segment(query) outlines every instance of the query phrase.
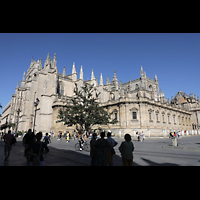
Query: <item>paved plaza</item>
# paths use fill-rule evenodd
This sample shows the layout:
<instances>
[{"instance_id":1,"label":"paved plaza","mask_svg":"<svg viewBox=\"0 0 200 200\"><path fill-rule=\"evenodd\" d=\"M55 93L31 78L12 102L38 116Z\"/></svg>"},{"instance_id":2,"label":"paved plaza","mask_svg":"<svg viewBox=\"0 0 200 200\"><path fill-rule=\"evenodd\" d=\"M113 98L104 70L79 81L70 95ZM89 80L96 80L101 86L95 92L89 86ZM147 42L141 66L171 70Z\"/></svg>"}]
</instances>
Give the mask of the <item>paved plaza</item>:
<instances>
[{"instance_id":1,"label":"paved plaza","mask_svg":"<svg viewBox=\"0 0 200 200\"><path fill-rule=\"evenodd\" d=\"M134 156L134 162L133 166L200 166L200 136L190 136L186 137L181 137L178 141L178 147L172 147L171 143L171 139L167 138L146 138L145 142L140 142L136 141L136 138L132 138L135 147ZM75 145L78 141L71 139L69 143L66 143L65 139L59 140L55 137L48 146L50 150L48 154L44 155L44 166L90 166L91 159L90 157L90 153L85 151L75 151ZM0 140L0 166L28 166L26 159L24 156L24 148L22 144L22 138L17 138L17 142L14 147L13 145L9 160L10 161L4 162L4 142ZM115 137L113 138L119 143L115 148L116 154L114 157L114 166L122 166L121 156L118 149L121 143L125 139L121 138ZM91 139L87 139L88 143Z\"/></svg>"}]
</instances>

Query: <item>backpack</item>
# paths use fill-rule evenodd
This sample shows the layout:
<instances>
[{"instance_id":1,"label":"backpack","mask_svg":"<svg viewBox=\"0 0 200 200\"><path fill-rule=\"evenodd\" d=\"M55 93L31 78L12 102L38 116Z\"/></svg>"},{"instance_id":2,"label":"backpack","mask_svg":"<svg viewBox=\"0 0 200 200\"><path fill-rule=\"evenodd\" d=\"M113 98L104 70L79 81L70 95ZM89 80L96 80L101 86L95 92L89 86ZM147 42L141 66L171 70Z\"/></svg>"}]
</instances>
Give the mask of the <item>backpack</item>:
<instances>
[{"instance_id":1,"label":"backpack","mask_svg":"<svg viewBox=\"0 0 200 200\"><path fill-rule=\"evenodd\" d=\"M45 136L45 143L48 144L49 144L49 136Z\"/></svg>"},{"instance_id":2,"label":"backpack","mask_svg":"<svg viewBox=\"0 0 200 200\"><path fill-rule=\"evenodd\" d=\"M11 145L14 144L14 146L16 142L16 138L13 136L11 141Z\"/></svg>"}]
</instances>

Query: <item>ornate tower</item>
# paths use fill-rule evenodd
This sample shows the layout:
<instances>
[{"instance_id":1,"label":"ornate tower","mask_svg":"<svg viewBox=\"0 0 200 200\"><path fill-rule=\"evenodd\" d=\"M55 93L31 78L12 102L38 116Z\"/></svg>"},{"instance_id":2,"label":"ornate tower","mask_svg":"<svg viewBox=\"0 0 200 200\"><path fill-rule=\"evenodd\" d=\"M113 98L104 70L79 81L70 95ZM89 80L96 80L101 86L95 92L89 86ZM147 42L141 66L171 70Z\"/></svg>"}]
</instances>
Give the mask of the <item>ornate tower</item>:
<instances>
[{"instance_id":1,"label":"ornate tower","mask_svg":"<svg viewBox=\"0 0 200 200\"><path fill-rule=\"evenodd\" d=\"M112 82L114 85L116 90L118 90L118 80L116 75L116 71L115 69L114 74Z\"/></svg>"}]
</instances>

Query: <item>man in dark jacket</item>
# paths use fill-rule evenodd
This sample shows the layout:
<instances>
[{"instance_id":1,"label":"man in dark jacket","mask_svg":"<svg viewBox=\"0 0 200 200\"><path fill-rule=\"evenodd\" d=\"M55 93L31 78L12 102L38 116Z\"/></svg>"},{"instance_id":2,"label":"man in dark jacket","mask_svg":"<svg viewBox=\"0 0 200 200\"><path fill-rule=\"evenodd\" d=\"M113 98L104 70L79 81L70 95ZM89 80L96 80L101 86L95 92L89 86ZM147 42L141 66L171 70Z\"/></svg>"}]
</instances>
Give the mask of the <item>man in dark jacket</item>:
<instances>
[{"instance_id":1,"label":"man in dark jacket","mask_svg":"<svg viewBox=\"0 0 200 200\"><path fill-rule=\"evenodd\" d=\"M13 136L15 135L12 135L10 130L9 129L8 134L7 133L4 137L5 146L4 147L4 153L5 157L4 161L7 161L10 155L10 152L12 148L12 143L13 145L16 141L15 137ZM12 141L15 140L15 142Z\"/></svg>"}]
</instances>

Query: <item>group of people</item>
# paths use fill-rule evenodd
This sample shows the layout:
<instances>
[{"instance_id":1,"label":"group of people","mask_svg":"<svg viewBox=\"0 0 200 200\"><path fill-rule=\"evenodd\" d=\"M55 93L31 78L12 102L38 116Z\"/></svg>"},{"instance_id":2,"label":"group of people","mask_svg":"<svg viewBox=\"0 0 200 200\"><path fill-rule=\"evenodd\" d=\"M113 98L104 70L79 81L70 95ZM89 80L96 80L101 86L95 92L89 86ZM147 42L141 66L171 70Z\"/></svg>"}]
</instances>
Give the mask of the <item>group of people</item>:
<instances>
[{"instance_id":1,"label":"group of people","mask_svg":"<svg viewBox=\"0 0 200 200\"><path fill-rule=\"evenodd\" d=\"M25 157L26 155L27 161L29 166L42 166L44 161L43 153L44 154L45 154L49 152L49 148L47 147L47 143L48 145L50 139L47 133L43 140L44 142L41 141L42 137L42 132L39 132L35 135L30 128L23 138L23 145L25 149L24 154ZM5 143L4 148L4 156L5 156L4 160L5 162L8 161L10 154L11 148L12 150L12 145L15 145L16 141L16 139L14 135L13 134L12 135L10 130L8 130L8 133L3 136L4 142Z\"/></svg>"},{"instance_id":2,"label":"group of people","mask_svg":"<svg viewBox=\"0 0 200 200\"><path fill-rule=\"evenodd\" d=\"M70 142L69 141L70 135L69 131L66 131L64 134L64 138L66 139L66 143ZM62 132L59 132L58 135L58 140L61 140L62 138Z\"/></svg>"},{"instance_id":3,"label":"group of people","mask_svg":"<svg viewBox=\"0 0 200 200\"><path fill-rule=\"evenodd\" d=\"M181 132L170 132L169 137L169 138L173 138L176 137L180 138Z\"/></svg>"},{"instance_id":4,"label":"group of people","mask_svg":"<svg viewBox=\"0 0 200 200\"><path fill-rule=\"evenodd\" d=\"M105 135L105 132L101 132L100 135L101 139L97 139L97 134L95 133L93 133L92 138L90 142L90 150L91 162L91 166L113 166L113 156L115 153L114 147L118 144L111 136L111 132L108 132L107 135L107 139L104 139ZM134 146L132 142L131 143L131 138L130 134L125 134L124 138L125 140L126 141L122 142L119 148L120 154L121 152L122 158L123 166L132 166L133 160L133 156Z\"/></svg>"},{"instance_id":5,"label":"group of people","mask_svg":"<svg viewBox=\"0 0 200 200\"><path fill-rule=\"evenodd\" d=\"M145 140L145 135L143 131L142 131L141 135L139 132L136 132L136 134L137 140L141 142Z\"/></svg>"},{"instance_id":6,"label":"group of people","mask_svg":"<svg viewBox=\"0 0 200 200\"><path fill-rule=\"evenodd\" d=\"M94 131L91 138L90 145L91 166L113 166L113 156L115 153L114 147L118 144L111 136L111 132L107 132L107 139L105 139L105 132L100 132L100 137L101 138L97 139L97 135ZM27 160L29 166L43 166L44 162L44 154L48 153L49 151L48 145L51 141L49 134L47 133L42 142L41 140L43 136L41 131L36 134L34 134L30 128L23 138L24 156L26 156ZM124 166L132 166L133 158L134 145L131 141L131 137L128 133L124 137L125 141L120 144L119 150L122 156L122 162ZM12 148L12 145L16 143L16 140L13 134L12 135L10 129L7 134L3 137L5 144L4 149L4 153L5 157L4 161L7 161L10 155L10 152ZM85 143L84 135L80 136Z\"/></svg>"},{"instance_id":7,"label":"group of people","mask_svg":"<svg viewBox=\"0 0 200 200\"><path fill-rule=\"evenodd\" d=\"M25 148L24 155L26 156L29 166L43 166L44 160L44 159L43 155L49 152L49 148L47 146L48 142L49 144L50 139L48 135L48 133L46 133L46 135L44 138L43 142L41 141L43 134L42 136L42 132L38 132L35 136L34 132L30 131L32 130L30 128L25 136L24 135L23 141L23 145Z\"/></svg>"}]
</instances>

